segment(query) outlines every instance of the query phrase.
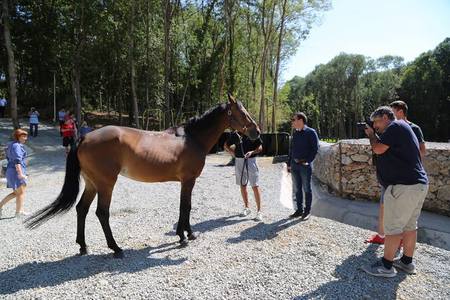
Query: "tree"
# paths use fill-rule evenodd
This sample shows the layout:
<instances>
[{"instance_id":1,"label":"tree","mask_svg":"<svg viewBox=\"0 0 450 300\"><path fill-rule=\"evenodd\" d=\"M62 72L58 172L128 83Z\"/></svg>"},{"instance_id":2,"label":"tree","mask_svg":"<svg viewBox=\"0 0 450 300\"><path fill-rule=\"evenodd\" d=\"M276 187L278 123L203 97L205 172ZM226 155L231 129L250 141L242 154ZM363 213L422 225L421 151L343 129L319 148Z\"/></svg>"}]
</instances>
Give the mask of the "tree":
<instances>
[{"instance_id":1,"label":"tree","mask_svg":"<svg viewBox=\"0 0 450 300\"><path fill-rule=\"evenodd\" d=\"M411 63L406 66L403 72L401 80L401 85L398 90L399 97L409 105L409 118L421 126L426 139L447 142L450 137L450 131L449 127L450 115L450 38L447 38L433 50L422 54Z\"/></svg>"},{"instance_id":2,"label":"tree","mask_svg":"<svg viewBox=\"0 0 450 300\"><path fill-rule=\"evenodd\" d=\"M260 10L261 10L261 30L263 38L261 61L260 89L259 123L258 124L263 133L266 129L266 95L266 85L265 87L266 79L268 58L270 43L272 37L274 16L276 4L275 0L263 0Z\"/></svg>"},{"instance_id":3,"label":"tree","mask_svg":"<svg viewBox=\"0 0 450 300\"><path fill-rule=\"evenodd\" d=\"M130 26L130 46L129 55L130 59L131 87L133 113L134 117L134 121L136 128L140 128L139 121L139 117L138 102L136 90L136 75L135 60L134 55L135 49L134 24L136 15L135 12L136 1L132 0L131 3Z\"/></svg>"},{"instance_id":4,"label":"tree","mask_svg":"<svg viewBox=\"0 0 450 300\"><path fill-rule=\"evenodd\" d=\"M165 127L169 127L172 123L172 117L171 112L172 112L170 84L170 75L172 70L171 61L171 37L170 39L172 18L174 9L171 0L163 0L164 18L164 96L165 110L164 121Z\"/></svg>"},{"instance_id":5,"label":"tree","mask_svg":"<svg viewBox=\"0 0 450 300\"><path fill-rule=\"evenodd\" d=\"M11 107L11 116L14 128L16 129L20 127L18 119L17 108L17 90L16 83L17 79L16 70L16 65L14 55L13 47L11 39L10 29L10 25L9 8L8 0L2 0L2 23L5 46L7 52L8 62L8 75L9 91Z\"/></svg>"}]
</instances>

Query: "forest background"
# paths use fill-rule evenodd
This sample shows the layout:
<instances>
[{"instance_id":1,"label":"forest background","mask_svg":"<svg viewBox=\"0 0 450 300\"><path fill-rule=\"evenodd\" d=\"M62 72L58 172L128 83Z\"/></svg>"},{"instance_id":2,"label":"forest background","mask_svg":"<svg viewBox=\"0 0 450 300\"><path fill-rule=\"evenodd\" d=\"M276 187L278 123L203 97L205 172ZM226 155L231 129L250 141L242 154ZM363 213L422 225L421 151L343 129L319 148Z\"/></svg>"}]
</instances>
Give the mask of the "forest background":
<instances>
[{"instance_id":1,"label":"forest background","mask_svg":"<svg viewBox=\"0 0 450 300\"><path fill-rule=\"evenodd\" d=\"M341 53L326 64L319 65L305 77L295 77L281 85L281 75L289 60L308 36L312 28L320 23L323 13L332 8L329 0L205 0L201 1L171 0L79 0L1 0L0 95L8 99L10 106L9 113L15 127L19 127L19 117L25 116L31 106L36 107L44 119L52 119L56 110L63 107L75 112L78 120L84 119L89 111L101 113L120 124L157 131L184 122L190 117L201 114L216 104L225 101L227 92L231 92L248 108L264 132L290 132L290 115L296 111L303 111L308 115L310 125L318 130L320 137L336 139L356 137L356 122L364 120L376 107L398 99L406 101L411 109L409 118L422 127L427 141L450 141L450 37L407 64L402 57L389 55L373 58L357 54Z\"/></svg>"}]
</instances>

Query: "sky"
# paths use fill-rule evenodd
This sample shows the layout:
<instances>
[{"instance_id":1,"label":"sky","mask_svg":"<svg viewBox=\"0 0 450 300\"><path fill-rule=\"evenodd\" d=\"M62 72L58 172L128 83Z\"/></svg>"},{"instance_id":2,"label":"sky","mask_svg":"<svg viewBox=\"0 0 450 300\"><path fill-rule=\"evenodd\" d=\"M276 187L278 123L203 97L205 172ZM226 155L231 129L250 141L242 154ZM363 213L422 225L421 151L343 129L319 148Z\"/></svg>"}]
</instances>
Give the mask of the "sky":
<instances>
[{"instance_id":1,"label":"sky","mask_svg":"<svg viewBox=\"0 0 450 300\"><path fill-rule=\"evenodd\" d=\"M386 55L395 55L402 56L406 62L412 61L422 53L433 49L447 37L450 37L450 0L332 0L332 9L324 13L319 24L315 24L308 38L302 42L297 51L296 55L292 57L286 65L282 75L284 81L289 80L296 75L304 77L319 64L325 64L340 53L359 54L376 58Z\"/></svg>"}]
</instances>

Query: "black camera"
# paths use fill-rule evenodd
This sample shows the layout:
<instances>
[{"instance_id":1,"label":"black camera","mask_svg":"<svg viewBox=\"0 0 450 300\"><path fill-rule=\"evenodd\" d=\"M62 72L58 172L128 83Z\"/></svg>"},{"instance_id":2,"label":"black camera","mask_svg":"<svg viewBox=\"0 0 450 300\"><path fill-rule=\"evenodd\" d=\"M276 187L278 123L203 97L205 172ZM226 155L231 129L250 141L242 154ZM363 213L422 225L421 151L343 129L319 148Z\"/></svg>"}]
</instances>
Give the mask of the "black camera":
<instances>
[{"instance_id":1,"label":"black camera","mask_svg":"<svg viewBox=\"0 0 450 300\"><path fill-rule=\"evenodd\" d=\"M371 127L373 130L373 121L370 120L370 118L366 118L365 121L366 122L360 122L356 123L357 129L357 137L358 139L366 137L365 130L367 127Z\"/></svg>"}]
</instances>

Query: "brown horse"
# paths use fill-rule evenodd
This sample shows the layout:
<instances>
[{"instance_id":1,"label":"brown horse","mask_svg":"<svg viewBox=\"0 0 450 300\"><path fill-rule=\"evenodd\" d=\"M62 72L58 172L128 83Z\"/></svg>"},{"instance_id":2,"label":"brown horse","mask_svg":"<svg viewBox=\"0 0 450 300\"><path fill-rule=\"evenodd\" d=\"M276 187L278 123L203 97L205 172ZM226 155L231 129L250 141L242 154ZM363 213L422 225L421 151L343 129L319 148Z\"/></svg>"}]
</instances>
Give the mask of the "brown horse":
<instances>
[{"instance_id":1,"label":"brown horse","mask_svg":"<svg viewBox=\"0 0 450 300\"><path fill-rule=\"evenodd\" d=\"M196 238L192 231L190 224L191 195L196 179L200 175L205 163L206 156L217 141L226 128L230 127L254 139L258 138L260 133L259 128L241 103L229 95L229 103L219 105L205 113L202 117L191 119L184 127L174 127L162 132L150 132L131 128L112 126L107 126L88 134L77 147L71 150L67 158L65 180L60 194L55 201L26 220L27 227L34 228L38 226L55 215L69 210L75 204L79 190L80 172L85 182L85 189L77 206L77 236L76 241L80 246L80 255L87 254L87 247L85 241L85 220L90 206L96 194L98 194L98 204L96 213L103 229L107 242L108 247L112 249L115 257L123 257L122 249L115 243L109 223L109 211L113 189L119 174L138 181L151 182L181 181L180 214L176 232L182 245L186 245L185 231L189 240Z\"/></svg>"}]
</instances>

